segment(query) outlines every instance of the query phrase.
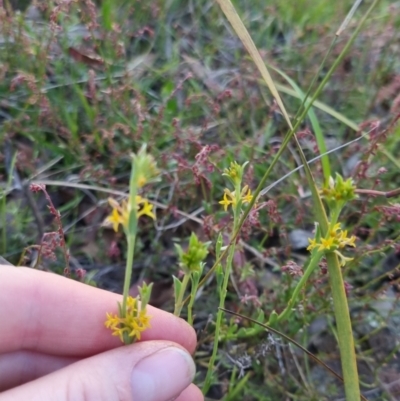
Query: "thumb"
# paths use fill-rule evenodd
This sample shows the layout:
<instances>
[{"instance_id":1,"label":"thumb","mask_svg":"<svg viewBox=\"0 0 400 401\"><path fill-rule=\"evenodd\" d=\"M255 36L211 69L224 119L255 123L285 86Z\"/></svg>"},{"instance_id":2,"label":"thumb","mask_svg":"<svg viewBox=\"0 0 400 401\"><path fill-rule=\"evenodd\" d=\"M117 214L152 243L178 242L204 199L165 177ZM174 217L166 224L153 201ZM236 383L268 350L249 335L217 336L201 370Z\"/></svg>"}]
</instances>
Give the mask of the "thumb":
<instances>
[{"instance_id":1,"label":"thumb","mask_svg":"<svg viewBox=\"0 0 400 401\"><path fill-rule=\"evenodd\" d=\"M173 343L165 341L147 341L117 348L80 361L66 367L41 378L4 392L0 396L0 401L19 400L28 399L34 401L78 401L82 400L111 401L167 401L176 397L192 382L195 372L195 365L190 355L181 347Z\"/></svg>"}]
</instances>

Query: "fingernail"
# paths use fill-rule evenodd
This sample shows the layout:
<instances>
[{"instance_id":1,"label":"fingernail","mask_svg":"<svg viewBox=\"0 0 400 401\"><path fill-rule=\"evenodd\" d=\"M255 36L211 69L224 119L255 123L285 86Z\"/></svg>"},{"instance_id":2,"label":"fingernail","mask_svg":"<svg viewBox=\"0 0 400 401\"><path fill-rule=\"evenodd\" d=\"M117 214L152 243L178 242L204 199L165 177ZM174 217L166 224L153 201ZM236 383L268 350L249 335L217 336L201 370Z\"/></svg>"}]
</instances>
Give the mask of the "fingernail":
<instances>
[{"instance_id":1,"label":"fingernail","mask_svg":"<svg viewBox=\"0 0 400 401\"><path fill-rule=\"evenodd\" d=\"M169 400L179 395L193 380L195 373L195 365L190 355L179 348L173 347L168 347L154 353L142 360L134 367L131 378L132 382L133 398L138 401L154 401Z\"/></svg>"}]
</instances>

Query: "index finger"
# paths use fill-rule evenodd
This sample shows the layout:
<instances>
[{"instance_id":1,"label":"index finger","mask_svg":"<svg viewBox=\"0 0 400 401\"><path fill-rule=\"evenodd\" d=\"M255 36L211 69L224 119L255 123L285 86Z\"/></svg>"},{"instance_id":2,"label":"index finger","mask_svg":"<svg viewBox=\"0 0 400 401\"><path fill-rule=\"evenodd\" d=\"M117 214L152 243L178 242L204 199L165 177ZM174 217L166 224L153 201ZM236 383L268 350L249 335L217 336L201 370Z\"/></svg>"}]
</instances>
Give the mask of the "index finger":
<instances>
[{"instance_id":1,"label":"index finger","mask_svg":"<svg viewBox=\"0 0 400 401\"><path fill-rule=\"evenodd\" d=\"M48 273L28 268L6 266L0 265L0 320L1 324L0 337L0 353L22 350L29 350L63 356L86 357L120 346L121 342L118 338L111 335L111 331L105 328L106 312L117 313L117 302L122 300L122 296L92 287L52 273ZM193 328L183 320L159 309L148 306L148 313L152 316L150 328L143 332L142 340L168 340L178 343L192 353L196 343L196 336Z\"/></svg>"}]
</instances>

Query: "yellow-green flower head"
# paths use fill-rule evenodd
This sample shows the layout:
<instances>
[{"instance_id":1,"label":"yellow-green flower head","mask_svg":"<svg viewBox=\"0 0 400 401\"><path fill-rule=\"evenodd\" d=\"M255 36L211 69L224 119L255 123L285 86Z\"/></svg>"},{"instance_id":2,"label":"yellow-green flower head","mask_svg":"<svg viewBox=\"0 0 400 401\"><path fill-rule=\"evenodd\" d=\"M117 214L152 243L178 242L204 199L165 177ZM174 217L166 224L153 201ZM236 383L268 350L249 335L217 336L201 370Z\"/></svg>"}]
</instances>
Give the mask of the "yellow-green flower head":
<instances>
[{"instance_id":1,"label":"yellow-green flower head","mask_svg":"<svg viewBox=\"0 0 400 401\"><path fill-rule=\"evenodd\" d=\"M133 163L134 175L138 188L142 187L147 183L154 180L158 177L160 173L156 165L154 157L146 152L146 145L143 145L137 154L133 154Z\"/></svg>"},{"instance_id":2,"label":"yellow-green flower head","mask_svg":"<svg viewBox=\"0 0 400 401\"><path fill-rule=\"evenodd\" d=\"M228 177L235 187L241 183L243 177L244 169L248 162L246 162L241 166L235 161L230 163L230 167L224 169L223 175Z\"/></svg>"},{"instance_id":3,"label":"yellow-green flower head","mask_svg":"<svg viewBox=\"0 0 400 401\"><path fill-rule=\"evenodd\" d=\"M192 232L186 252L184 252L181 246L175 243L176 248L178 252L180 264L183 270L187 273L199 271L201 263L202 263L208 254L208 249L210 242L203 243L197 238L196 234Z\"/></svg>"},{"instance_id":4,"label":"yellow-green flower head","mask_svg":"<svg viewBox=\"0 0 400 401\"><path fill-rule=\"evenodd\" d=\"M115 199L109 198L108 200L112 210L111 214L106 218L104 223L107 225L112 225L113 229L117 232L120 224L125 229L127 229L128 225L132 202L128 200L124 200L119 204ZM151 204L145 199L138 195L135 198L135 202L137 210L137 218L146 215L150 217L155 220L155 215L153 211L153 205Z\"/></svg>"},{"instance_id":5,"label":"yellow-green flower head","mask_svg":"<svg viewBox=\"0 0 400 401\"><path fill-rule=\"evenodd\" d=\"M357 196L355 192L356 188L351 178L344 180L340 174L336 173L336 179L330 178L328 184L320 191L321 195L328 203L347 202L356 198Z\"/></svg>"},{"instance_id":6,"label":"yellow-green flower head","mask_svg":"<svg viewBox=\"0 0 400 401\"><path fill-rule=\"evenodd\" d=\"M151 327L150 322L151 317L147 313L147 309L141 309L137 298L129 297L127 299L127 308L125 317L121 317L115 314L106 313L107 319L105 323L106 327L112 330L112 335L117 336L124 342L124 333L126 333L133 341L140 340L142 332Z\"/></svg>"}]
</instances>

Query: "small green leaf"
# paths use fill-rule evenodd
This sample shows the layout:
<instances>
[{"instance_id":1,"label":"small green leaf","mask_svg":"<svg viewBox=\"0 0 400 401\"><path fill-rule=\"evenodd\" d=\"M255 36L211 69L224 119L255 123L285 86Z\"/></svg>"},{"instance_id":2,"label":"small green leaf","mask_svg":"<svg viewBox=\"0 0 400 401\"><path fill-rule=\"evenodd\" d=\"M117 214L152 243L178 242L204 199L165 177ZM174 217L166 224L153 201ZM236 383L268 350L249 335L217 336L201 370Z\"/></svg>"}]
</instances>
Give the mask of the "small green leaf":
<instances>
[{"instance_id":1,"label":"small green leaf","mask_svg":"<svg viewBox=\"0 0 400 401\"><path fill-rule=\"evenodd\" d=\"M172 276L173 278L174 294L175 300L179 299L180 291L181 291L182 283L176 276Z\"/></svg>"},{"instance_id":2,"label":"small green leaf","mask_svg":"<svg viewBox=\"0 0 400 401\"><path fill-rule=\"evenodd\" d=\"M268 325L272 327L274 327L276 324L278 320L279 315L278 315L276 311L274 310L271 314L269 318Z\"/></svg>"}]
</instances>

